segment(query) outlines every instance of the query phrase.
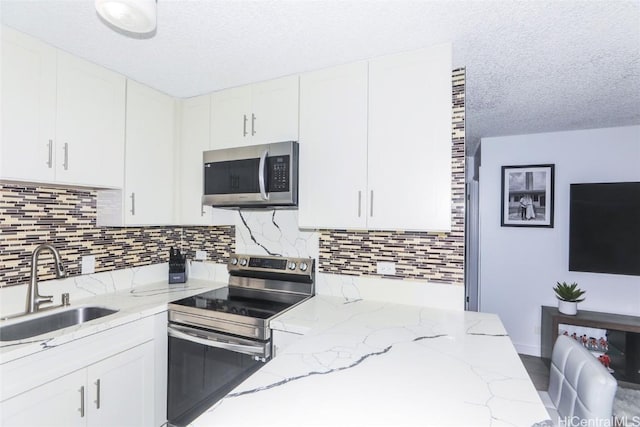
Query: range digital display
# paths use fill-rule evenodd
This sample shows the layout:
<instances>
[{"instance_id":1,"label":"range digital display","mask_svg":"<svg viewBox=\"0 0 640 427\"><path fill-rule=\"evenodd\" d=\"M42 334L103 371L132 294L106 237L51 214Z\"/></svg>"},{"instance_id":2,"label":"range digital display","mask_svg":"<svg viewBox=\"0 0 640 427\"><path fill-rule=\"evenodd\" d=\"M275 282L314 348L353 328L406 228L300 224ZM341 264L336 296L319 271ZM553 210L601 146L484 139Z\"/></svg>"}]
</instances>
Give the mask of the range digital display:
<instances>
[{"instance_id":1,"label":"range digital display","mask_svg":"<svg viewBox=\"0 0 640 427\"><path fill-rule=\"evenodd\" d=\"M249 265L247 266L251 267L269 269L282 270L286 270L287 260L285 259L280 259L258 258L253 258L253 257L249 259Z\"/></svg>"}]
</instances>

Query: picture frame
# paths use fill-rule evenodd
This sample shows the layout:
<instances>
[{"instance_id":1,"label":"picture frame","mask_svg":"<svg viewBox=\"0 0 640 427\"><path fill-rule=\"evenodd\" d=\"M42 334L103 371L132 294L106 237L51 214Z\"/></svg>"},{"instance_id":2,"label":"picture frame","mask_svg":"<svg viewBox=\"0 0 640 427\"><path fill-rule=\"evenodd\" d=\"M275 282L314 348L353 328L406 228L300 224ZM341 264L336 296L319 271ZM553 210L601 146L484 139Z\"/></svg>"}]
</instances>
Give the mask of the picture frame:
<instances>
[{"instance_id":1,"label":"picture frame","mask_svg":"<svg viewBox=\"0 0 640 427\"><path fill-rule=\"evenodd\" d=\"M554 164L540 164L538 165L524 165L502 166L501 189L501 227L541 227L554 228Z\"/></svg>"}]
</instances>

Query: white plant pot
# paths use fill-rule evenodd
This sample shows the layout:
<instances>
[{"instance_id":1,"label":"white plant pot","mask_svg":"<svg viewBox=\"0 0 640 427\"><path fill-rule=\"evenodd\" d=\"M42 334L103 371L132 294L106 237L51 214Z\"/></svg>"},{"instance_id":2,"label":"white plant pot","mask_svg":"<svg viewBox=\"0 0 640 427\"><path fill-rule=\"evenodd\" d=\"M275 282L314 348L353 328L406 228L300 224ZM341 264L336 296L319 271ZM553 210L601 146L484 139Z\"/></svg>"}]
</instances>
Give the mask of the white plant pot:
<instances>
[{"instance_id":1,"label":"white plant pot","mask_svg":"<svg viewBox=\"0 0 640 427\"><path fill-rule=\"evenodd\" d=\"M577 302L572 302L560 300L558 300L558 308L559 312L568 315L576 315L577 313Z\"/></svg>"}]
</instances>

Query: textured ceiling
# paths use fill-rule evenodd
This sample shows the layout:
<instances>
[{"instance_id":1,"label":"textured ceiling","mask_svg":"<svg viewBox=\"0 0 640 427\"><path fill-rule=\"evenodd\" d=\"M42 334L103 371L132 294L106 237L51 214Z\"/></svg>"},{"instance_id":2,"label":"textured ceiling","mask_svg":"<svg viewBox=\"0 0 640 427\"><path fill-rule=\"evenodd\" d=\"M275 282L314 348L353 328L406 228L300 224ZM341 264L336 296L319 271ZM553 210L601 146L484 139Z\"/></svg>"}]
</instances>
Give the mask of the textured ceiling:
<instances>
[{"instance_id":1,"label":"textured ceiling","mask_svg":"<svg viewBox=\"0 0 640 427\"><path fill-rule=\"evenodd\" d=\"M96 15L92 0L0 0L0 14L3 23L39 38L64 50L105 66L176 97L187 97L225 88L367 58L452 41L454 48L454 66L467 68L467 141L472 150L481 137L640 124L640 1L521 1L301 0L158 0L158 28L154 37L143 39L128 38L107 28Z\"/></svg>"}]
</instances>

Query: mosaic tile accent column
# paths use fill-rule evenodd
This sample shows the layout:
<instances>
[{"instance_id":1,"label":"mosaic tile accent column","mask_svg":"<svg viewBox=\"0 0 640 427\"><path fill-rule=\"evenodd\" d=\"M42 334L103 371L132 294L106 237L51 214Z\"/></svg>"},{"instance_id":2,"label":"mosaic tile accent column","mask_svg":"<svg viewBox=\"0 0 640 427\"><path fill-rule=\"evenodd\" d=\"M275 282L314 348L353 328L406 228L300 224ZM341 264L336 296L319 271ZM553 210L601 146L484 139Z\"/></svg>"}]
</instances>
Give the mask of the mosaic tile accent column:
<instances>
[{"instance_id":1,"label":"mosaic tile accent column","mask_svg":"<svg viewBox=\"0 0 640 427\"><path fill-rule=\"evenodd\" d=\"M452 95L453 105L452 130L452 231L447 233L376 231L320 230L319 263L320 272L359 276L376 276L376 262L381 261L396 262L396 275L386 278L426 280L433 282L464 285L464 237L465 201L465 68L460 68L452 71Z\"/></svg>"},{"instance_id":2,"label":"mosaic tile accent column","mask_svg":"<svg viewBox=\"0 0 640 427\"><path fill-rule=\"evenodd\" d=\"M234 227L97 227L96 191L87 189L63 188L2 183L0 187L0 287L23 284L29 280L31 253L36 246L45 242L53 244L60 252L69 276L80 275L81 256L93 254L96 258L96 272L106 271L167 262L169 247L179 248L193 259L196 249L207 251L209 259L218 262L226 262L233 249L235 233ZM45 280L54 278L51 256L44 252L39 267L39 279Z\"/></svg>"}]
</instances>

